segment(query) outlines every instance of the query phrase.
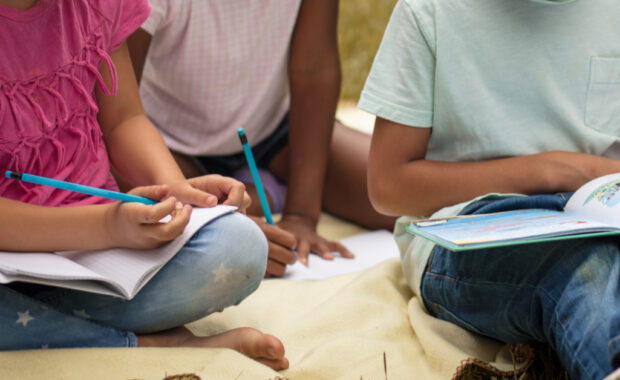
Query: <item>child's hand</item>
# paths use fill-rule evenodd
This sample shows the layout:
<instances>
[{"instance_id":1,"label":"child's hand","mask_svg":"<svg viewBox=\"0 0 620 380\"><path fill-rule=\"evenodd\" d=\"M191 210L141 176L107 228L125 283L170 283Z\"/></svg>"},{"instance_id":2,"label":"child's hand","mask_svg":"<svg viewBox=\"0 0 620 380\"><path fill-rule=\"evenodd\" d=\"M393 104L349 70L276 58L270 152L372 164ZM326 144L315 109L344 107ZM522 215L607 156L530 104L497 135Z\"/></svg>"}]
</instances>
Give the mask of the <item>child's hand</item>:
<instances>
[{"instance_id":1,"label":"child's hand","mask_svg":"<svg viewBox=\"0 0 620 380\"><path fill-rule=\"evenodd\" d=\"M283 275L286 270L286 266L294 264L297 259L296 255L294 251L296 244L296 240L293 234L278 227L269 224L259 217L249 216L261 229L265 235L268 241L268 259L266 273L266 277L278 277Z\"/></svg>"},{"instance_id":2,"label":"child's hand","mask_svg":"<svg viewBox=\"0 0 620 380\"><path fill-rule=\"evenodd\" d=\"M250 198L246 191L244 184L232 178L214 174L195 177L185 181L169 185L169 190L167 195L176 197L179 201L201 207L212 207L218 204L232 205L238 207L240 211L244 212L251 202Z\"/></svg>"},{"instance_id":3,"label":"child's hand","mask_svg":"<svg viewBox=\"0 0 620 380\"><path fill-rule=\"evenodd\" d=\"M347 258L353 258L354 254L341 244L337 242L329 241L317 235L315 223L308 219L297 215L284 215L278 226L294 234L297 240L297 250L298 260L304 265L308 266L308 255L312 252L324 259L333 261L334 257L331 252L339 252L342 257Z\"/></svg>"},{"instance_id":4,"label":"child's hand","mask_svg":"<svg viewBox=\"0 0 620 380\"><path fill-rule=\"evenodd\" d=\"M148 205L132 202L121 202L110 204L105 216L105 228L110 242L110 246L141 249L148 249L160 246L174 239L180 235L189 221L192 207L188 205L184 206L173 197L170 197L154 205ZM142 196L156 200L162 199L168 193L168 187L164 185L139 187L134 189L128 193ZM166 224L159 221L170 214L171 218Z\"/></svg>"}]
</instances>

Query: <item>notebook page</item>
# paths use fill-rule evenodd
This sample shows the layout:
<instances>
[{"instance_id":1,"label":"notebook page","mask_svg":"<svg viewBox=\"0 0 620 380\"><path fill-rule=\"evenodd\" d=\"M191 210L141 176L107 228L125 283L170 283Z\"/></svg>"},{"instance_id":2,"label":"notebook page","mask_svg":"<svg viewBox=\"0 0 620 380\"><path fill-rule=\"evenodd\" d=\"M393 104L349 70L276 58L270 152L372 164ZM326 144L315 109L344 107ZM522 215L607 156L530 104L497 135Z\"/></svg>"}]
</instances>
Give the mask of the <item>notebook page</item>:
<instances>
[{"instance_id":1,"label":"notebook page","mask_svg":"<svg viewBox=\"0 0 620 380\"><path fill-rule=\"evenodd\" d=\"M65 258L49 253L15 252L0 252L0 270L7 276L15 275L24 276L37 276L42 278L53 279L76 278L98 280L104 280L102 276L88 269ZM0 277L0 282L6 283L11 281L3 281L6 277Z\"/></svg>"},{"instance_id":2,"label":"notebook page","mask_svg":"<svg viewBox=\"0 0 620 380\"><path fill-rule=\"evenodd\" d=\"M71 289L100 294L119 297L122 294L124 294L124 290L120 288L111 285L107 287L108 283L102 281L88 280L71 280ZM58 286L57 281L58 280L18 275L6 275L0 272L0 283L7 283L16 281L20 281L51 286Z\"/></svg>"},{"instance_id":3,"label":"notebook page","mask_svg":"<svg viewBox=\"0 0 620 380\"><path fill-rule=\"evenodd\" d=\"M128 293L130 299L137 293L148 280L154 276L161 267L170 260L187 241L204 225L210 221L222 215L233 211L236 207L220 205L212 208L197 208L193 209L190 221L181 236L169 243L159 248L146 250L137 250L120 248L107 250L58 252L57 254L69 259L118 284Z\"/></svg>"}]
</instances>

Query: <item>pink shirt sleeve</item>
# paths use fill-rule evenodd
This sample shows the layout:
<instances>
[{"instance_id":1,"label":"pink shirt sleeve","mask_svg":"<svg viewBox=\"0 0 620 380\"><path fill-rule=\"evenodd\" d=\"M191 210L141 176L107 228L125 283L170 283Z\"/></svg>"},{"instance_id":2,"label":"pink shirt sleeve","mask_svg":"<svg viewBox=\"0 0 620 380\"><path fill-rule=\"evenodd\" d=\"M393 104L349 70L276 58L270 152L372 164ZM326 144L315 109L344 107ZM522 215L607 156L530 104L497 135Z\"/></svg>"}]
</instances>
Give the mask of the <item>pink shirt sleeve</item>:
<instances>
[{"instance_id":1,"label":"pink shirt sleeve","mask_svg":"<svg viewBox=\"0 0 620 380\"><path fill-rule=\"evenodd\" d=\"M111 53L120 47L131 33L138 29L150 14L151 8L147 0L99 0L98 7L103 16L107 21L107 25L103 26L108 36L106 50Z\"/></svg>"}]
</instances>

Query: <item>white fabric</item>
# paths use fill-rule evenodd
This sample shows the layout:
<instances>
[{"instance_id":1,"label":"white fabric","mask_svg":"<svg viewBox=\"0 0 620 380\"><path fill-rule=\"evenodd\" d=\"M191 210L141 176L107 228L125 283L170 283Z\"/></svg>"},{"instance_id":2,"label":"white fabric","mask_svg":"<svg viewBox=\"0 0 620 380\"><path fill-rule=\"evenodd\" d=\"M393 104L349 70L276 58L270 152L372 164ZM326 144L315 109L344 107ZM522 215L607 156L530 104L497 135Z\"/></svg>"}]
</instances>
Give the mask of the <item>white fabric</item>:
<instances>
[{"instance_id":1,"label":"white fabric","mask_svg":"<svg viewBox=\"0 0 620 380\"><path fill-rule=\"evenodd\" d=\"M243 126L249 139L255 145L274 131L289 108L289 93L287 67L289 45L301 0L254 0L242 1L194 0L150 0L153 12L142 27L153 37L143 72L140 90L147 115L159 129L170 149L189 155L222 155L241 152L241 145L235 130Z\"/></svg>"}]
</instances>

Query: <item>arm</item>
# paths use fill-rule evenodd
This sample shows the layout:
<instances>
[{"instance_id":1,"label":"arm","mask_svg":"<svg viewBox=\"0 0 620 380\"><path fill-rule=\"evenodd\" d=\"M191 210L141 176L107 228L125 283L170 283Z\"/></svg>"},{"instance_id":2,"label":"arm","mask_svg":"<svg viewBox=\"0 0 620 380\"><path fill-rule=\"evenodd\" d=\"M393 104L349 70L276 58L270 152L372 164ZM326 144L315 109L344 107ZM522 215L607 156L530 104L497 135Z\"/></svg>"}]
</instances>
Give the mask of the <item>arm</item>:
<instances>
[{"instance_id":1,"label":"arm","mask_svg":"<svg viewBox=\"0 0 620 380\"><path fill-rule=\"evenodd\" d=\"M336 36L337 32L337 18L338 2L331 0L307 0L302 2L292 39L289 64L289 72L291 92L290 121L290 155L288 183L289 191L284 211L284 215L297 215L308 219L316 223L320 214L322 196L320 190L323 186L329 148L340 87L341 75Z\"/></svg>"},{"instance_id":2,"label":"arm","mask_svg":"<svg viewBox=\"0 0 620 380\"><path fill-rule=\"evenodd\" d=\"M0 250L17 251L48 251L97 248L103 248L107 246L105 235L101 233L105 225L105 209L107 205L57 208L36 206L0 197L0 207L4 216L0 220Z\"/></svg>"},{"instance_id":3,"label":"arm","mask_svg":"<svg viewBox=\"0 0 620 380\"><path fill-rule=\"evenodd\" d=\"M140 83L142 74L146 60L152 37L149 33L142 29L137 29L127 40L127 44L130 52L132 65L133 67L137 83Z\"/></svg>"},{"instance_id":4,"label":"arm","mask_svg":"<svg viewBox=\"0 0 620 380\"><path fill-rule=\"evenodd\" d=\"M190 206L181 207L173 197L152 206L135 203L114 203L99 205L72 207L51 207L37 206L0 197L0 206L4 217L0 219L0 250L33 252L40 251L49 251L105 249L115 247L142 248L153 248L175 238L181 233L189 220ZM166 186L153 186L135 189L132 193L160 200L167 191ZM158 223L159 220L169 214L173 216L169 223Z\"/></svg>"},{"instance_id":5,"label":"arm","mask_svg":"<svg viewBox=\"0 0 620 380\"><path fill-rule=\"evenodd\" d=\"M98 88L96 89L97 101L100 109L98 120L101 126L111 162L119 172L133 183L138 185L172 183L186 180L184 176L174 160L157 130L149 121L144 113L127 46L124 45L111 54L118 76L118 90L116 96L107 96ZM110 77L105 65L101 72L105 81L110 82Z\"/></svg>"},{"instance_id":6,"label":"arm","mask_svg":"<svg viewBox=\"0 0 620 380\"><path fill-rule=\"evenodd\" d=\"M372 140L368 169L369 195L374 206L381 212L392 215L429 215L443 207L463 202L484 194L493 192L530 194L574 191L586 182L600 176L620 171L620 161L583 153L557 151L478 162L445 162L424 160L431 129L412 127L377 118Z\"/></svg>"},{"instance_id":7,"label":"arm","mask_svg":"<svg viewBox=\"0 0 620 380\"><path fill-rule=\"evenodd\" d=\"M325 258L332 258L329 250L339 250L347 257L352 256L343 246L333 243L328 243L316 235L316 224L321 212L323 186L340 87L341 75L337 41L337 23L338 1L328 0L307 0L302 2L291 43L290 57L288 66L291 94L291 103L289 117L290 130L289 134L288 193L282 220L279 225L295 234L299 240L297 250L301 261L305 262L307 255L311 249Z\"/></svg>"}]
</instances>

